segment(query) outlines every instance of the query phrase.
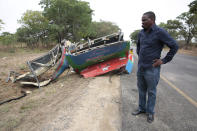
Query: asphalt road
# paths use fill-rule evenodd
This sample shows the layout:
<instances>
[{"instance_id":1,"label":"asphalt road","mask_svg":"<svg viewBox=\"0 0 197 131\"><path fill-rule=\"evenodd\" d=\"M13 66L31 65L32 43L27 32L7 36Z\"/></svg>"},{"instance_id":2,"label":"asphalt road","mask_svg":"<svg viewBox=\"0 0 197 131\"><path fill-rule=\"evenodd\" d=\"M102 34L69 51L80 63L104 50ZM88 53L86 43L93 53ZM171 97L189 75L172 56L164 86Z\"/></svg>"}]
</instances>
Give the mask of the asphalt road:
<instances>
[{"instance_id":1,"label":"asphalt road","mask_svg":"<svg viewBox=\"0 0 197 131\"><path fill-rule=\"evenodd\" d=\"M193 56L185 55L181 54L177 54L171 62L161 66L161 77L157 89L157 100L155 110L155 120L152 124L148 124L146 115L132 116L131 112L138 108L138 92L136 84L137 82L136 78L137 64L137 58L135 54L135 60L134 68L132 74L128 75L126 74L121 76L122 101L121 105L122 131L197 131L197 57ZM163 52L162 56L166 54Z\"/></svg>"}]
</instances>

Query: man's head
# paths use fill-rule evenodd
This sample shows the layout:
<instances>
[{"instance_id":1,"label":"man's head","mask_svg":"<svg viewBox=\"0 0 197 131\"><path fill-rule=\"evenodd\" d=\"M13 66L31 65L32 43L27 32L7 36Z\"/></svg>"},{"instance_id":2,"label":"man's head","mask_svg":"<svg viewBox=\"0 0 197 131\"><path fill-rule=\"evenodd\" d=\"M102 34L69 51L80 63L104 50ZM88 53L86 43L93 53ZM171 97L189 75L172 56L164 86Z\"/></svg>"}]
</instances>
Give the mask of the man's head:
<instances>
[{"instance_id":1,"label":"man's head","mask_svg":"<svg viewBox=\"0 0 197 131\"><path fill-rule=\"evenodd\" d=\"M142 27L145 29L150 29L150 28L154 23L155 25L155 20L156 18L154 12L150 11L149 12L145 12L142 17Z\"/></svg>"}]
</instances>

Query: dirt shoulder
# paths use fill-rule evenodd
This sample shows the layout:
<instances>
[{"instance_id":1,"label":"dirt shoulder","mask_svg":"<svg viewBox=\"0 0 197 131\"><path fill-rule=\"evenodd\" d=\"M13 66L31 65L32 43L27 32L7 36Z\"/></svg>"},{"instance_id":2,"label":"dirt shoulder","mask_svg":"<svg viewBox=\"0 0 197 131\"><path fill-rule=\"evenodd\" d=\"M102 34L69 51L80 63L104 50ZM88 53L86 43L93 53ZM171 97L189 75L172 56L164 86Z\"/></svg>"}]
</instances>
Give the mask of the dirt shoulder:
<instances>
[{"instance_id":1,"label":"dirt shoulder","mask_svg":"<svg viewBox=\"0 0 197 131\"><path fill-rule=\"evenodd\" d=\"M180 48L178 52L182 54L192 55L193 56L197 56L197 48L196 48L192 50L187 50L181 49Z\"/></svg>"},{"instance_id":2,"label":"dirt shoulder","mask_svg":"<svg viewBox=\"0 0 197 131\"><path fill-rule=\"evenodd\" d=\"M94 130L95 131L115 131L120 130L120 122L121 124L119 107L120 101L120 88L119 77L117 76L112 77L111 84L109 80L109 76L105 76L87 79L81 78L76 74L71 74L66 77L61 77L58 81L38 90L34 90L32 94L18 101L14 101L8 104L0 105L0 129L3 130L54 130L63 130L74 131L72 130L90 131Z\"/></svg>"},{"instance_id":3,"label":"dirt shoulder","mask_svg":"<svg viewBox=\"0 0 197 131\"><path fill-rule=\"evenodd\" d=\"M24 131L28 130L32 131L37 130L66 130L71 131L75 130L86 131L116 131L121 129L120 106L120 76L107 74L106 75L93 78L84 79L77 74L73 73L66 75L66 70L56 81L52 83L47 86L37 89L34 87L21 87L24 89L31 89L32 93L24 98L1 105L0 106L0 130L20 130ZM11 60L4 57L4 59L7 59L3 65L1 62L1 70L1 78L5 78L6 71L10 69L15 62L16 66L12 69L16 69L25 63L28 58L26 54L23 56L13 56ZM2 99L18 96L20 95L20 85L16 84L7 84L2 79L0 87L1 92L0 93ZM39 54L33 55L29 54L29 58L35 58ZM10 92L6 95L5 95L7 91Z\"/></svg>"}]
</instances>

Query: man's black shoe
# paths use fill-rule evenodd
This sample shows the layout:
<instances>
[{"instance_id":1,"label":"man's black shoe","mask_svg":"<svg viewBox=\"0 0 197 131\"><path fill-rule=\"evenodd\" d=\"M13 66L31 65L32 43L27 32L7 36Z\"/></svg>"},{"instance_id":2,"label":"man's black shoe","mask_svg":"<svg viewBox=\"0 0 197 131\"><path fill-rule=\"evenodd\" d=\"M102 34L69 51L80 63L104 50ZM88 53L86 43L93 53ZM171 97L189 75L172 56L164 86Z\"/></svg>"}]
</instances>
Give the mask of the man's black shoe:
<instances>
[{"instance_id":1,"label":"man's black shoe","mask_svg":"<svg viewBox=\"0 0 197 131\"><path fill-rule=\"evenodd\" d=\"M133 112L132 111L132 115L138 115L143 113L147 113L144 111L135 110L137 111Z\"/></svg>"},{"instance_id":2,"label":"man's black shoe","mask_svg":"<svg viewBox=\"0 0 197 131\"><path fill-rule=\"evenodd\" d=\"M152 123L154 120L154 114L147 114L147 122Z\"/></svg>"}]
</instances>

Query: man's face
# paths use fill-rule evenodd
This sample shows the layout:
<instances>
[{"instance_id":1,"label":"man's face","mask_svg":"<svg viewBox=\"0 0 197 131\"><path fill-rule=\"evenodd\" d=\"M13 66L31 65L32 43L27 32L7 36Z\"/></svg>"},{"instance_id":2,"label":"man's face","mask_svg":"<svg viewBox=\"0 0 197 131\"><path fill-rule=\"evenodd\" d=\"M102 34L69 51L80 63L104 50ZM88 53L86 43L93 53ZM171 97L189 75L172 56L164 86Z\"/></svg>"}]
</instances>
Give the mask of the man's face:
<instances>
[{"instance_id":1,"label":"man's face","mask_svg":"<svg viewBox=\"0 0 197 131\"><path fill-rule=\"evenodd\" d=\"M143 15L142 18L142 27L145 29L149 29L154 23L155 22L146 15Z\"/></svg>"}]
</instances>

